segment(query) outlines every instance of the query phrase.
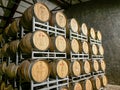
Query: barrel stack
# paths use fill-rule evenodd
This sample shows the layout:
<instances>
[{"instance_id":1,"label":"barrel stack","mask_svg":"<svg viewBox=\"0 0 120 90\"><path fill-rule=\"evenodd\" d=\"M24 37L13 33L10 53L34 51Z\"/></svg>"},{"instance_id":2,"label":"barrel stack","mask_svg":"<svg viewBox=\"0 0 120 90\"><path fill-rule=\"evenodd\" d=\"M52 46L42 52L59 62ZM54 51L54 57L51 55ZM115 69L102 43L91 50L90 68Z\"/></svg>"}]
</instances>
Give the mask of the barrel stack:
<instances>
[{"instance_id":1,"label":"barrel stack","mask_svg":"<svg viewBox=\"0 0 120 90\"><path fill-rule=\"evenodd\" d=\"M102 36L100 31L96 31L92 27L89 31L89 28L86 23L80 24L76 18L68 19L64 13L60 11L54 12L50 12L49 8L43 3L40 2L33 5L26 9L21 17L14 20L6 27L4 31L0 36L0 41L1 45L0 50L0 90L16 90L16 88L21 87L21 90L25 90L28 86L27 90L46 90L44 89L53 90L98 90L102 87L106 87L107 83L107 78L104 73L105 73L106 65L104 59L104 49L102 43Z\"/></svg>"}]
</instances>

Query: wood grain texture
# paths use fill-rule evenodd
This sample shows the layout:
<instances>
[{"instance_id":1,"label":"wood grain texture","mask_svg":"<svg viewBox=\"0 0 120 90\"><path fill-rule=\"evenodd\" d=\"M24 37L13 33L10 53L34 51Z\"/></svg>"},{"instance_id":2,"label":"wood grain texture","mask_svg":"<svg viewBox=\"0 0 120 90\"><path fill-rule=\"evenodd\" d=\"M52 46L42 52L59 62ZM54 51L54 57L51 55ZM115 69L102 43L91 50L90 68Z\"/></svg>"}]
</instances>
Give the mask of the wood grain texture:
<instances>
[{"instance_id":1,"label":"wood grain texture","mask_svg":"<svg viewBox=\"0 0 120 90\"><path fill-rule=\"evenodd\" d=\"M76 39L72 39L71 42L71 48L74 53L79 53L80 48L79 45L79 41Z\"/></svg>"}]
</instances>

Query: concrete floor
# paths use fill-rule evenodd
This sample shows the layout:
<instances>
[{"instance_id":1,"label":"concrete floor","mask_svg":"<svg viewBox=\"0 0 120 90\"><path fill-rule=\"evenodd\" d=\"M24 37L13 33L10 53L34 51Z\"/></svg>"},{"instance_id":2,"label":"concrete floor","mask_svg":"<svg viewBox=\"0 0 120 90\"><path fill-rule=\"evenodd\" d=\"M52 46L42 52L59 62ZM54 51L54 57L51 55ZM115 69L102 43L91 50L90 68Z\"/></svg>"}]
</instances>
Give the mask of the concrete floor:
<instances>
[{"instance_id":1,"label":"concrete floor","mask_svg":"<svg viewBox=\"0 0 120 90\"><path fill-rule=\"evenodd\" d=\"M111 84L107 85L107 86L106 90L120 90L120 86L118 85L109 85Z\"/></svg>"}]
</instances>

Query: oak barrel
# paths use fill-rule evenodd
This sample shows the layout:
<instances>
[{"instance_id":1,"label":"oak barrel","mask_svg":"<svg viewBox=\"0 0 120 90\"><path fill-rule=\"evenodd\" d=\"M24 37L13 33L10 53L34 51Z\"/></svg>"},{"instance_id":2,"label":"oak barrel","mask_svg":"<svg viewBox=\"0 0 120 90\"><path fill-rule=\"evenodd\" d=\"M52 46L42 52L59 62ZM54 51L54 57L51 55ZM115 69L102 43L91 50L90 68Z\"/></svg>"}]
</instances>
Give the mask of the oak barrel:
<instances>
[{"instance_id":1,"label":"oak barrel","mask_svg":"<svg viewBox=\"0 0 120 90\"><path fill-rule=\"evenodd\" d=\"M88 79L86 80L81 82L82 87L83 89L81 90L94 90L92 84L92 82Z\"/></svg>"},{"instance_id":2,"label":"oak barrel","mask_svg":"<svg viewBox=\"0 0 120 90\"><path fill-rule=\"evenodd\" d=\"M67 19L63 12L57 11L59 12L53 13L52 12L52 16L50 20L50 24L53 26L56 25L61 28L65 28L67 23Z\"/></svg>"},{"instance_id":3,"label":"oak barrel","mask_svg":"<svg viewBox=\"0 0 120 90\"><path fill-rule=\"evenodd\" d=\"M31 6L24 11L22 18L20 22L23 27L29 30L33 29L32 28L32 21L33 15L38 21L43 22L48 22L50 18L50 12L48 8L45 4L39 2L37 3L32 6Z\"/></svg>"},{"instance_id":4,"label":"oak barrel","mask_svg":"<svg viewBox=\"0 0 120 90\"><path fill-rule=\"evenodd\" d=\"M84 41L83 43L82 41L82 47L81 47L83 52L86 54L90 53L89 52L89 47L88 42Z\"/></svg>"},{"instance_id":5,"label":"oak barrel","mask_svg":"<svg viewBox=\"0 0 120 90\"><path fill-rule=\"evenodd\" d=\"M68 20L68 22L67 26L68 24L67 28L68 30L72 30L72 32L77 33L78 33L79 27L79 25L76 19L75 18L71 18L73 19Z\"/></svg>"},{"instance_id":6,"label":"oak barrel","mask_svg":"<svg viewBox=\"0 0 120 90\"><path fill-rule=\"evenodd\" d=\"M91 61L92 72L93 71L98 71L100 67L99 68L99 64L97 60L95 60Z\"/></svg>"},{"instance_id":7,"label":"oak barrel","mask_svg":"<svg viewBox=\"0 0 120 90\"><path fill-rule=\"evenodd\" d=\"M50 73L48 62L45 60L36 60L30 63L30 62L26 60L22 62L18 70L18 73L20 77L26 81L30 82L28 81L32 80L36 82L41 82L45 81L48 77Z\"/></svg>"},{"instance_id":8,"label":"oak barrel","mask_svg":"<svg viewBox=\"0 0 120 90\"><path fill-rule=\"evenodd\" d=\"M12 78L16 78L18 66L13 63L10 63L6 68L5 72L8 77L14 79Z\"/></svg>"},{"instance_id":9,"label":"oak barrel","mask_svg":"<svg viewBox=\"0 0 120 90\"><path fill-rule=\"evenodd\" d=\"M79 32L82 32L86 37L88 35L88 31L87 27L85 23L82 23L81 27L81 31Z\"/></svg>"},{"instance_id":10,"label":"oak barrel","mask_svg":"<svg viewBox=\"0 0 120 90\"><path fill-rule=\"evenodd\" d=\"M76 60L70 63L70 69L69 67L70 70L69 71L71 76L76 76L76 77L80 75L82 71L81 64L80 65L79 61Z\"/></svg>"},{"instance_id":11,"label":"oak barrel","mask_svg":"<svg viewBox=\"0 0 120 90\"><path fill-rule=\"evenodd\" d=\"M65 52L67 47L67 45L66 38L60 35L59 35L55 37L51 37L52 42L51 42L50 46L51 44L50 49L52 51L56 50L60 52Z\"/></svg>"},{"instance_id":12,"label":"oak barrel","mask_svg":"<svg viewBox=\"0 0 120 90\"><path fill-rule=\"evenodd\" d=\"M31 51L35 49L36 50L38 50L43 51L48 50L48 49L50 45L50 38L47 33L40 30L38 30L33 33L29 33L24 36L21 40L19 44L20 50L25 53L29 53L27 54L31 53Z\"/></svg>"},{"instance_id":13,"label":"oak barrel","mask_svg":"<svg viewBox=\"0 0 120 90\"><path fill-rule=\"evenodd\" d=\"M16 53L18 50L19 40L16 40L12 41L9 43L8 52L11 56L12 55L16 54Z\"/></svg>"},{"instance_id":14,"label":"oak barrel","mask_svg":"<svg viewBox=\"0 0 120 90\"><path fill-rule=\"evenodd\" d=\"M100 69L103 71L105 71L106 67L106 64L104 60L100 60L99 64L100 62Z\"/></svg>"},{"instance_id":15,"label":"oak barrel","mask_svg":"<svg viewBox=\"0 0 120 90\"><path fill-rule=\"evenodd\" d=\"M99 78L98 77L94 77L92 78L91 79L92 85L94 90L100 90L101 86L101 82Z\"/></svg>"},{"instance_id":16,"label":"oak barrel","mask_svg":"<svg viewBox=\"0 0 120 90\"><path fill-rule=\"evenodd\" d=\"M96 32L97 40L103 41L102 40L102 35L100 31L98 31Z\"/></svg>"},{"instance_id":17,"label":"oak barrel","mask_svg":"<svg viewBox=\"0 0 120 90\"><path fill-rule=\"evenodd\" d=\"M5 61L1 63L0 66L0 75L3 75L4 74L6 69L7 63Z\"/></svg>"},{"instance_id":18,"label":"oak barrel","mask_svg":"<svg viewBox=\"0 0 120 90\"><path fill-rule=\"evenodd\" d=\"M5 43L1 49L2 54L4 57L8 56L8 52L7 52L9 45L8 43Z\"/></svg>"},{"instance_id":19,"label":"oak barrel","mask_svg":"<svg viewBox=\"0 0 120 90\"><path fill-rule=\"evenodd\" d=\"M68 86L70 86L70 90L83 90L82 87L81 83L77 82L79 83L73 83Z\"/></svg>"},{"instance_id":20,"label":"oak barrel","mask_svg":"<svg viewBox=\"0 0 120 90\"><path fill-rule=\"evenodd\" d=\"M20 23L20 18L15 19L12 23L11 23L9 28L8 31L7 36L11 36L12 37L17 36L17 34L20 30L19 21Z\"/></svg>"},{"instance_id":21,"label":"oak barrel","mask_svg":"<svg viewBox=\"0 0 120 90\"><path fill-rule=\"evenodd\" d=\"M96 44L92 44L90 52L90 54L95 55L99 54L98 53L98 49Z\"/></svg>"},{"instance_id":22,"label":"oak barrel","mask_svg":"<svg viewBox=\"0 0 120 90\"><path fill-rule=\"evenodd\" d=\"M99 55L104 55L104 49L102 45L99 45L98 48Z\"/></svg>"},{"instance_id":23,"label":"oak barrel","mask_svg":"<svg viewBox=\"0 0 120 90\"><path fill-rule=\"evenodd\" d=\"M10 23L5 29L3 33L3 37L4 39L8 39L9 35L8 32L11 25Z\"/></svg>"},{"instance_id":24,"label":"oak barrel","mask_svg":"<svg viewBox=\"0 0 120 90\"><path fill-rule=\"evenodd\" d=\"M4 90L6 84L4 83L6 82L1 82L0 85L0 90Z\"/></svg>"},{"instance_id":25,"label":"oak barrel","mask_svg":"<svg viewBox=\"0 0 120 90\"><path fill-rule=\"evenodd\" d=\"M61 86L59 90L69 90L69 88L65 86L62 87Z\"/></svg>"},{"instance_id":26,"label":"oak barrel","mask_svg":"<svg viewBox=\"0 0 120 90\"><path fill-rule=\"evenodd\" d=\"M76 39L72 39L71 42L71 49L73 53L79 53L80 51L80 44L78 40Z\"/></svg>"},{"instance_id":27,"label":"oak barrel","mask_svg":"<svg viewBox=\"0 0 120 90\"><path fill-rule=\"evenodd\" d=\"M102 86L105 87L107 86L108 82L106 75L101 75L103 76L99 76L99 77L101 81Z\"/></svg>"},{"instance_id":28,"label":"oak barrel","mask_svg":"<svg viewBox=\"0 0 120 90\"><path fill-rule=\"evenodd\" d=\"M82 67L82 74L87 74L91 72L91 68L90 63L88 60L83 60L85 61L78 61L81 63Z\"/></svg>"},{"instance_id":29,"label":"oak barrel","mask_svg":"<svg viewBox=\"0 0 120 90\"><path fill-rule=\"evenodd\" d=\"M94 29L95 28L90 28L89 35L92 39L96 39L96 33Z\"/></svg>"},{"instance_id":30,"label":"oak barrel","mask_svg":"<svg viewBox=\"0 0 120 90\"><path fill-rule=\"evenodd\" d=\"M56 78L57 75L59 78L64 78L68 76L68 71L69 73L68 68L69 70L68 64L65 60L61 59L59 60L55 60L52 62L50 62L51 72L51 77Z\"/></svg>"}]
</instances>

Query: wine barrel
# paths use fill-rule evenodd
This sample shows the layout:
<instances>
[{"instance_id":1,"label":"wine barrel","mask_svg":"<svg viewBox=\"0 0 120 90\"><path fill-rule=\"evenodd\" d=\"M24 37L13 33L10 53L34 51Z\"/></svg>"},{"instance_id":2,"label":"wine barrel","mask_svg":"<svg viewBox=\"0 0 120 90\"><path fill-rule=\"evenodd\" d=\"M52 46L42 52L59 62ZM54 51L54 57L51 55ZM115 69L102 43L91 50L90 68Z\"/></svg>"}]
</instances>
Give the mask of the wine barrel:
<instances>
[{"instance_id":1,"label":"wine barrel","mask_svg":"<svg viewBox=\"0 0 120 90\"><path fill-rule=\"evenodd\" d=\"M91 39L96 39L96 33L94 29L95 28L90 28L89 35L89 37L93 38Z\"/></svg>"},{"instance_id":2,"label":"wine barrel","mask_svg":"<svg viewBox=\"0 0 120 90\"><path fill-rule=\"evenodd\" d=\"M53 14L52 15L51 20L50 18L50 23L52 26L56 25L61 28L65 28L67 23L67 19L65 15L63 14L65 13L63 13L59 11Z\"/></svg>"},{"instance_id":3,"label":"wine barrel","mask_svg":"<svg viewBox=\"0 0 120 90\"><path fill-rule=\"evenodd\" d=\"M74 83L70 84L70 90L83 90L82 87L82 85L78 82L79 83Z\"/></svg>"},{"instance_id":4,"label":"wine barrel","mask_svg":"<svg viewBox=\"0 0 120 90\"><path fill-rule=\"evenodd\" d=\"M12 85L8 85L8 86L3 89L5 90L14 90Z\"/></svg>"},{"instance_id":5,"label":"wine barrel","mask_svg":"<svg viewBox=\"0 0 120 90\"><path fill-rule=\"evenodd\" d=\"M86 54L90 53L89 52L89 46L87 42L85 41L83 42L82 43L82 50L80 51L82 51Z\"/></svg>"},{"instance_id":6,"label":"wine barrel","mask_svg":"<svg viewBox=\"0 0 120 90\"><path fill-rule=\"evenodd\" d=\"M3 75L5 72L7 64L6 62L2 62L0 65L0 75Z\"/></svg>"},{"instance_id":7,"label":"wine barrel","mask_svg":"<svg viewBox=\"0 0 120 90\"><path fill-rule=\"evenodd\" d=\"M60 59L62 60L55 60L52 62L50 62L51 72L51 77L56 78L57 75L59 78L64 78L68 76L68 67L69 69L68 64L65 60Z\"/></svg>"},{"instance_id":8,"label":"wine barrel","mask_svg":"<svg viewBox=\"0 0 120 90\"><path fill-rule=\"evenodd\" d=\"M10 23L5 29L3 33L3 37L5 40L8 39L9 35L8 32L11 25Z\"/></svg>"},{"instance_id":9,"label":"wine barrel","mask_svg":"<svg viewBox=\"0 0 120 90\"><path fill-rule=\"evenodd\" d=\"M4 57L8 56L7 49L8 51L9 44L7 43L5 43L1 49L2 54Z\"/></svg>"},{"instance_id":10,"label":"wine barrel","mask_svg":"<svg viewBox=\"0 0 120 90\"><path fill-rule=\"evenodd\" d=\"M48 77L50 73L48 62L45 60L36 60L30 63L30 62L26 60L22 62L18 70L18 73L20 77L24 80L30 82L28 81L33 80L35 82L41 82L45 81Z\"/></svg>"},{"instance_id":11,"label":"wine barrel","mask_svg":"<svg viewBox=\"0 0 120 90\"><path fill-rule=\"evenodd\" d=\"M0 44L3 40L3 34L0 34Z\"/></svg>"},{"instance_id":12,"label":"wine barrel","mask_svg":"<svg viewBox=\"0 0 120 90\"><path fill-rule=\"evenodd\" d=\"M35 49L36 50L38 50L43 51L48 50L48 49L50 45L50 38L47 33L44 32L40 30L38 30L33 33L29 33L24 36L21 40L19 44L19 47L22 52L30 54L28 53L32 53L30 52Z\"/></svg>"},{"instance_id":13,"label":"wine barrel","mask_svg":"<svg viewBox=\"0 0 120 90\"><path fill-rule=\"evenodd\" d=\"M17 36L17 34L20 30L19 21L20 23L20 18L15 19L12 23L11 23L9 28L8 31L7 36L11 36L12 37Z\"/></svg>"},{"instance_id":14,"label":"wine barrel","mask_svg":"<svg viewBox=\"0 0 120 90\"><path fill-rule=\"evenodd\" d=\"M1 82L0 86L0 90L4 90L6 84L4 83L6 82Z\"/></svg>"},{"instance_id":15,"label":"wine barrel","mask_svg":"<svg viewBox=\"0 0 120 90\"><path fill-rule=\"evenodd\" d=\"M107 77L104 75L100 76L99 77L101 81L102 86L105 87L107 86L108 82Z\"/></svg>"},{"instance_id":16,"label":"wine barrel","mask_svg":"<svg viewBox=\"0 0 120 90\"><path fill-rule=\"evenodd\" d=\"M71 46L70 41L69 39L66 39L66 45L67 43L66 52L69 56L71 50Z\"/></svg>"},{"instance_id":17,"label":"wine barrel","mask_svg":"<svg viewBox=\"0 0 120 90\"><path fill-rule=\"evenodd\" d=\"M87 27L85 23L82 23L81 27L81 31L83 35L87 36L88 35L88 31Z\"/></svg>"},{"instance_id":18,"label":"wine barrel","mask_svg":"<svg viewBox=\"0 0 120 90\"><path fill-rule=\"evenodd\" d=\"M67 44L66 39L62 36L60 35L56 37L51 37L52 42L50 48L51 52L52 51L56 50L60 52L65 52L66 50Z\"/></svg>"},{"instance_id":19,"label":"wine barrel","mask_svg":"<svg viewBox=\"0 0 120 90\"><path fill-rule=\"evenodd\" d=\"M91 46L90 54L93 55L97 55L98 54L98 50L97 45L93 44Z\"/></svg>"},{"instance_id":20,"label":"wine barrel","mask_svg":"<svg viewBox=\"0 0 120 90\"><path fill-rule=\"evenodd\" d=\"M79 25L76 19L75 18L71 18L73 19L68 20L67 29L70 30L75 33L78 33L79 27Z\"/></svg>"},{"instance_id":21,"label":"wine barrel","mask_svg":"<svg viewBox=\"0 0 120 90\"><path fill-rule=\"evenodd\" d=\"M50 18L50 12L48 8L45 4L39 2L37 3L32 6L31 6L24 11L22 18L20 22L23 27L28 30L31 30L32 28L32 21L33 15L38 21L43 22L48 22Z\"/></svg>"},{"instance_id":22,"label":"wine barrel","mask_svg":"<svg viewBox=\"0 0 120 90\"><path fill-rule=\"evenodd\" d=\"M95 77L91 79L92 85L94 90L100 90L101 86L101 82L99 78L97 77Z\"/></svg>"},{"instance_id":23,"label":"wine barrel","mask_svg":"<svg viewBox=\"0 0 120 90\"><path fill-rule=\"evenodd\" d=\"M99 64L97 60L95 60L91 61L92 72L93 71L98 71L99 69Z\"/></svg>"},{"instance_id":24,"label":"wine barrel","mask_svg":"<svg viewBox=\"0 0 120 90\"><path fill-rule=\"evenodd\" d=\"M100 69L103 71L105 71L106 67L106 64L104 60L100 60Z\"/></svg>"},{"instance_id":25,"label":"wine barrel","mask_svg":"<svg viewBox=\"0 0 120 90\"><path fill-rule=\"evenodd\" d=\"M80 44L78 40L76 39L72 39L71 42L71 49L73 53L79 53L80 51Z\"/></svg>"},{"instance_id":26,"label":"wine barrel","mask_svg":"<svg viewBox=\"0 0 120 90\"><path fill-rule=\"evenodd\" d=\"M82 70L81 65L79 62L79 61L76 60L72 62L71 61L69 70L70 72L70 76L76 76L76 77L80 75L82 71L80 70Z\"/></svg>"},{"instance_id":27,"label":"wine barrel","mask_svg":"<svg viewBox=\"0 0 120 90\"><path fill-rule=\"evenodd\" d=\"M10 63L6 68L5 72L8 77L12 79L15 78L16 78L18 66L13 63Z\"/></svg>"},{"instance_id":28,"label":"wine barrel","mask_svg":"<svg viewBox=\"0 0 120 90\"><path fill-rule=\"evenodd\" d=\"M102 45L99 45L98 47L99 55L104 55L104 49Z\"/></svg>"},{"instance_id":29,"label":"wine barrel","mask_svg":"<svg viewBox=\"0 0 120 90\"><path fill-rule=\"evenodd\" d=\"M98 31L96 32L97 40L103 41L102 40L102 35L100 31Z\"/></svg>"},{"instance_id":30,"label":"wine barrel","mask_svg":"<svg viewBox=\"0 0 120 90\"><path fill-rule=\"evenodd\" d=\"M82 74L87 74L91 72L91 69L90 62L86 60L82 61L80 61L80 62L82 66Z\"/></svg>"},{"instance_id":31,"label":"wine barrel","mask_svg":"<svg viewBox=\"0 0 120 90\"><path fill-rule=\"evenodd\" d=\"M16 53L18 50L19 40L16 40L12 41L9 43L8 52L11 56L12 55L16 54Z\"/></svg>"},{"instance_id":32,"label":"wine barrel","mask_svg":"<svg viewBox=\"0 0 120 90\"><path fill-rule=\"evenodd\" d=\"M92 84L92 82L91 81L87 79L87 80L81 82L82 87L83 89L81 90L94 90Z\"/></svg>"}]
</instances>

